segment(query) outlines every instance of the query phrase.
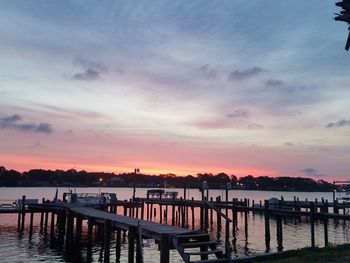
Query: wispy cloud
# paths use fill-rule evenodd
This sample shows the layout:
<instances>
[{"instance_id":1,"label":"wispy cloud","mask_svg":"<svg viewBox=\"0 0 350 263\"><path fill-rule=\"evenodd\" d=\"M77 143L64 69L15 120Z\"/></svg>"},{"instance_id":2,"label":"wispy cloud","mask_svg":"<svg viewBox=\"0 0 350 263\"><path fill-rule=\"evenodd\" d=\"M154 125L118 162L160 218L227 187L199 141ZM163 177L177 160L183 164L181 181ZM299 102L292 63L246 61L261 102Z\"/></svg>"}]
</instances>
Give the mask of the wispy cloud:
<instances>
[{"instance_id":1,"label":"wispy cloud","mask_svg":"<svg viewBox=\"0 0 350 263\"><path fill-rule=\"evenodd\" d=\"M299 171L309 176L320 176L320 174L319 174L317 169L313 168L306 168L302 169Z\"/></svg>"},{"instance_id":2,"label":"wispy cloud","mask_svg":"<svg viewBox=\"0 0 350 263\"><path fill-rule=\"evenodd\" d=\"M88 68L90 69L88 69L81 73L78 73L74 74L72 78L75 80L90 81L96 80L100 79L100 73L98 71Z\"/></svg>"},{"instance_id":3,"label":"wispy cloud","mask_svg":"<svg viewBox=\"0 0 350 263\"><path fill-rule=\"evenodd\" d=\"M101 73L104 72L108 71L108 68L102 63L92 60L86 58L78 57L80 58L76 58L73 62L73 64L80 67L84 69L84 71L75 74L71 77L75 80L88 81L92 81L101 79Z\"/></svg>"},{"instance_id":4,"label":"wispy cloud","mask_svg":"<svg viewBox=\"0 0 350 263\"><path fill-rule=\"evenodd\" d=\"M328 128L334 128L339 127L350 126L350 120L344 120L346 119L342 120L341 120L337 122L333 122L329 123L324 127Z\"/></svg>"},{"instance_id":5,"label":"wispy cloud","mask_svg":"<svg viewBox=\"0 0 350 263\"><path fill-rule=\"evenodd\" d=\"M37 124L31 123L21 123L22 118L19 114L14 114L14 115L6 117L0 118L0 128L3 129L13 129L25 132L32 132L49 134L53 132L53 130L51 124L47 123L41 123Z\"/></svg>"},{"instance_id":6,"label":"wispy cloud","mask_svg":"<svg viewBox=\"0 0 350 263\"><path fill-rule=\"evenodd\" d=\"M251 68L250 68L242 70L236 70L232 71L229 75L229 80L239 80L239 81L252 78L257 76L263 72L264 71L262 68L258 67L253 67Z\"/></svg>"},{"instance_id":7,"label":"wispy cloud","mask_svg":"<svg viewBox=\"0 0 350 263\"><path fill-rule=\"evenodd\" d=\"M205 77L211 79L216 79L218 76L218 72L217 70L212 68L208 65L204 65L198 68L198 72L204 76Z\"/></svg>"},{"instance_id":8,"label":"wispy cloud","mask_svg":"<svg viewBox=\"0 0 350 263\"><path fill-rule=\"evenodd\" d=\"M75 59L74 58L73 64L79 66L80 66L87 69L92 69L100 71L106 71L108 70L107 66L106 66L102 63L85 58L79 57Z\"/></svg>"},{"instance_id":9,"label":"wispy cloud","mask_svg":"<svg viewBox=\"0 0 350 263\"><path fill-rule=\"evenodd\" d=\"M271 87L280 86L284 84L285 83L281 80L277 79L269 79L267 80L263 83L267 86Z\"/></svg>"},{"instance_id":10,"label":"wispy cloud","mask_svg":"<svg viewBox=\"0 0 350 263\"><path fill-rule=\"evenodd\" d=\"M233 112L226 115L229 118L248 118L250 114L249 113L248 111L241 109L236 109L238 110L234 110Z\"/></svg>"}]
</instances>

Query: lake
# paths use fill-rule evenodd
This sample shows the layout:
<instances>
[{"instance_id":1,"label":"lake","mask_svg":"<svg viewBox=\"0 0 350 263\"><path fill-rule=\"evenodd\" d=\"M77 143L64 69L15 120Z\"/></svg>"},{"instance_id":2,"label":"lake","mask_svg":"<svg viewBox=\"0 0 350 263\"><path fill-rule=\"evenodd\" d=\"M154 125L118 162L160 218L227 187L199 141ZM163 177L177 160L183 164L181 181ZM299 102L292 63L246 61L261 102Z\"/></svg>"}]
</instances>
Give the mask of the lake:
<instances>
[{"instance_id":1,"label":"lake","mask_svg":"<svg viewBox=\"0 0 350 263\"><path fill-rule=\"evenodd\" d=\"M26 220L26 230L20 234L17 229L17 215L10 215L0 214L0 262L75 262L64 251L64 249L56 246L50 242L50 237L40 231L39 222L40 218L39 214L35 215L33 236L29 240L28 229L29 219ZM243 214L238 213L237 220L237 241L233 255L237 257L242 257L265 253L264 228L264 216L258 213L248 213L248 236L245 235ZM310 246L311 241L310 225L307 218L302 218L301 222L290 219L283 219L283 244L284 250L288 250ZM284 192L229 190L229 199L236 198L249 198L257 203L266 199L283 196L287 200L293 200L294 195L301 200L311 200L324 198L332 202L332 193L316 192L309 193L301 192ZM20 199L23 194L28 198L47 199L53 199L56 191L54 187L14 187L12 188L0 188L0 200L11 200ZM349 232L350 226L348 222L330 220L328 229L329 233L329 242L333 244L350 243ZM58 188L60 199L64 192L72 191L93 193L104 192L116 193L119 200L132 198L133 188L103 188ZM158 245L150 240L145 240L144 257L144 262L159 262L159 256ZM218 233L215 221L209 232L213 239L218 240L219 246L224 247L223 243L225 235L224 228ZM276 228L276 221L271 217L270 227L271 231L271 252L277 251ZM320 221L315 227L316 244L323 247L323 225ZM93 247L93 261L98 263L101 259L101 244L97 239ZM187 198L201 199L201 194L198 189L186 189ZM121 262L127 262L127 239L125 236L121 252ZM220 196L224 201L225 191L219 190L210 190L209 195L214 198ZM177 251L173 249L170 254L171 262L183 262ZM147 188L136 188L136 197L146 197ZM115 243L112 239L111 262L115 262ZM166 189L179 192L179 197L183 196L184 189ZM86 224L83 230L83 241L86 237ZM159 222L157 215L152 221ZM199 228L199 222L195 221L196 227ZM230 239L232 242L232 231L230 231ZM122 214L121 207L117 213ZM171 223L171 217L167 223Z\"/></svg>"}]
</instances>

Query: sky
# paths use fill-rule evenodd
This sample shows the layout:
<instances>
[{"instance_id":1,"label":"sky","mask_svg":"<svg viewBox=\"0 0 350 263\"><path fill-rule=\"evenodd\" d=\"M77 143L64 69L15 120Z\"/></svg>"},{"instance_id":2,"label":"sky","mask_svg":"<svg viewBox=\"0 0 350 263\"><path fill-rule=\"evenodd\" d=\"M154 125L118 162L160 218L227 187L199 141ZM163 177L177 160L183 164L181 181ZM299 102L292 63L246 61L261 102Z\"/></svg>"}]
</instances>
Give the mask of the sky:
<instances>
[{"instance_id":1,"label":"sky","mask_svg":"<svg viewBox=\"0 0 350 263\"><path fill-rule=\"evenodd\" d=\"M343 50L348 32L346 24L332 20L335 12L339 12L333 1L305 0L254 0L128 1L78 1L14 0L0 2L0 165L21 171L33 168L120 172L133 171L135 167L148 174L173 173L180 175L223 172L240 176L251 174L257 176L301 176L327 180L350 179L350 54Z\"/></svg>"}]
</instances>

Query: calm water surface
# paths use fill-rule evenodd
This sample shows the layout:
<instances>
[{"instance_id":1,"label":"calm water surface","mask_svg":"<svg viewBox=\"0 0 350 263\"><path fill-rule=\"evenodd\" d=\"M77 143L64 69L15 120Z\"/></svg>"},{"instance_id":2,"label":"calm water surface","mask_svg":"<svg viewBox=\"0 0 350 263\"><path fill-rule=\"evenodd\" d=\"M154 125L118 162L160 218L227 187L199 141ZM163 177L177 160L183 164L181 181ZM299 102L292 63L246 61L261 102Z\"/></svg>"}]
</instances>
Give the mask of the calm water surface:
<instances>
[{"instance_id":1,"label":"calm water surface","mask_svg":"<svg viewBox=\"0 0 350 263\"><path fill-rule=\"evenodd\" d=\"M29 238L27 225L23 233L19 233L17 227L17 215L0 214L0 262L72 262L83 261L86 256L86 251L82 250L81 258L73 258L65 253L65 249L52 242L49 234L42 233L39 226L40 214L35 215L33 236ZM244 214L237 213L237 241L233 255L237 257L265 253L264 226L264 217L258 213L248 213L248 236L245 235L244 226ZM309 246L311 242L310 225L307 218L302 218L301 222L296 222L292 219L284 219L283 224L283 244L284 250L299 248ZM263 191L252 191L230 190L228 199L237 198L248 198L257 202L274 197L284 196L285 200L292 200L295 195L301 200L307 199L311 200L324 198L332 201L332 193L275 192ZM0 200L16 200L25 194L27 198L48 199L53 199L57 188L44 187L42 188L0 188ZM329 233L329 242L335 244L350 243L349 230L350 226L348 222L330 220L328 229ZM71 190L78 192L98 193L99 191L116 193L119 200L128 199L132 197L133 188L78 188L74 189L58 188L60 198L64 192ZM145 240L144 257L144 262L159 262L159 256L158 245L151 240ZM219 242L219 246L224 247L225 228L218 232L215 221L209 231L210 235ZM270 222L271 234L271 252L277 251L276 226L276 221L272 217ZM93 248L93 256L94 262L102 261L101 248L101 241L96 237ZM316 244L323 247L323 222L318 222L315 227ZM127 262L127 236L122 239L121 262ZM186 194L188 198L201 199L201 193L196 189L188 189ZM175 249L170 252L171 262L183 262ZM214 197L221 196L224 200L225 192L220 190L210 190L209 195ZM145 197L147 189L139 187L136 191L136 196ZM115 240L112 240L111 257L111 262L115 262ZM83 230L82 242L86 241L86 224ZM179 196L183 196L183 189L171 189L179 192ZM232 228L230 234L231 245L233 248ZM159 223L159 218L155 216L154 221ZM25 224L29 224L29 219L27 215ZM197 230L200 222L195 221ZM197 219L199 211L195 209ZM122 214L121 207L117 213ZM169 215L169 224L171 224L171 216ZM214 212L214 220L217 218ZM229 216L232 216L230 211Z\"/></svg>"}]
</instances>

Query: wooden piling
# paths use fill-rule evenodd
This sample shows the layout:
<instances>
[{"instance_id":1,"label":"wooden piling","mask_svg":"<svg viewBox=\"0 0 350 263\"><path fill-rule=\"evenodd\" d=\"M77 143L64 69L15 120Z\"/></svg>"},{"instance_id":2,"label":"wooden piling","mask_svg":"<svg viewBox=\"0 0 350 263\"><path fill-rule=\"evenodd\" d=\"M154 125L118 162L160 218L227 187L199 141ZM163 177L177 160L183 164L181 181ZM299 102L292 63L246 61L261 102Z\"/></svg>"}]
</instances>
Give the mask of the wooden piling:
<instances>
[{"instance_id":1,"label":"wooden piling","mask_svg":"<svg viewBox=\"0 0 350 263\"><path fill-rule=\"evenodd\" d=\"M146 216L147 220L147 222L150 218L149 207L149 203L147 203L146 211L147 217Z\"/></svg>"},{"instance_id":2,"label":"wooden piling","mask_svg":"<svg viewBox=\"0 0 350 263\"><path fill-rule=\"evenodd\" d=\"M51 238L54 238L55 236L55 231L54 227L55 223L55 214L53 211L51 214L50 229L50 234Z\"/></svg>"},{"instance_id":3,"label":"wooden piling","mask_svg":"<svg viewBox=\"0 0 350 263\"><path fill-rule=\"evenodd\" d=\"M326 217L325 216L323 221L324 225L324 239L325 247L329 246L328 245L328 221Z\"/></svg>"},{"instance_id":4,"label":"wooden piling","mask_svg":"<svg viewBox=\"0 0 350 263\"><path fill-rule=\"evenodd\" d=\"M169 250L170 248L169 243L169 239L168 235L162 234L160 238L160 263L169 263L170 261L170 257Z\"/></svg>"},{"instance_id":5,"label":"wooden piling","mask_svg":"<svg viewBox=\"0 0 350 263\"><path fill-rule=\"evenodd\" d=\"M217 213L216 211L217 218L216 222L217 220L217 230L218 232L221 231L221 216L218 211L220 211L220 209L219 207ZM217 197L217 202L219 201L219 197Z\"/></svg>"},{"instance_id":6,"label":"wooden piling","mask_svg":"<svg viewBox=\"0 0 350 263\"><path fill-rule=\"evenodd\" d=\"M82 224L83 220L81 216L77 216L76 221L76 233L75 237L76 243L78 246L80 243L82 232Z\"/></svg>"},{"instance_id":7,"label":"wooden piling","mask_svg":"<svg viewBox=\"0 0 350 263\"><path fill-rule=\"evenodd\" d=\"M111 222L110 220L106 220L104 223L104 243L103 241L104 249L104 261L105 263L109 263L110 259L110 247L111 233L112 229Z\"/></svg>"},{"instance_id":8,"label":"wooden piling","mask_svg":"<svg viewBox=\"0 0 350 263\"><path fill-rule=\"evenodd\" d=\"M45 233L47 230L48 222L49 212L46 211L45 214L44 229Z\"/></svg>"},{"instance_id":9,"label":"wooden piling","mask_svg":"<svg viewBox=\"0 0 350 263\"><path fill-rule=\"evenodd\" d=\"M128 233L128 263L134 263L135 246L136 230L134 227L130 227Z\"/></svg>"},{"instance_id":10,"label":"wooden piling","mask_svg":"<svg viewBox=\"0 0 350 263\"><path fill-rule=\"evenodd\" d=\"M33 218L34 214L33 211L31 211L30 216L30 221L29 234L30 238L31 237L33 232Z\"/></svg>"},{"instance_id":11,"label":"wooden piling","mask_svg":"<svg viewBox=\"0 0 350 263\"><path fill-rule=\"evenodd\" d=\"M270 233L269 212L269 204L268 200L265 200L264 203L264 208L265 226L265 242L266 252L268 253L270 250Z\"/></svg>"},{"instance_id":12,"label":"wooden piling","mask_svg":"<svg viewBox=\"0 0 350 263\"><path fill-rule=\"evenodd\" d=\"M40 228L42 229L43 228L44 218L44 211L41 211L40 224ZM46 203L45 202L45 198L42 198L42 204Z\"/></svg>"},{"instance_id":13,"label":"wooden piling","mask_svg":"<svg viewBox=\"0 0 350 263\"><path fill-rule=\"evenodd\" d=\"M163 221L163 215L162 210L163 212L162 207L162 206L163 205L159 204L159 221L162 225Z\"/></svg>"},{"instance_id":14,"label":"wooden piling","mask_svg":"<svg viewBox=\"0 0 350 263\"><path fill-rule=\"evenodd\" d=\"M311 232L311 247L314 248L315 246L315 205L314 203L310 203L310 214L311 212L310 216Z\"/></svg>"},{"instance_id":15,"label":"wooden piling","mask_svg":"<svg viewBox=\"0 0 350 263\"><path fill-rule=\"evenodd\" d=\"M25 220L26 213L25 212L26 196L24 195L23 194L22 199L21 214L22 212L21 221L21 228L22 232L24 230Z\"/></svg>"},{"instance_id":16,"label":"wooden piling","mask_svg":"<svg viewBox=\"0 0 350 263\"><path fill-rule=\"evenodd\" d=\"M175 223L175 201L172 206L172 224L174 227Z\"/></svg>"},{"instance_id":17,"label":"wooden piling","mask_svg":"<svg viewBox=\"0 0 350 263\"><path fill-rule=\"evenodd\" d=\"M282 222L282 218L281 216L277 216L277 222L276 220L277 230L276 232L277 236L277 242L278 246L277 248L280 253L283 249L283 235Z\"/></svg>"},{"instance_id":18,"label":"wooden piling","mask_svg":"<svg viewBox=\"0 0 350 263\"><path fill-rule=\"evenodd\" d=\"M117 229L116 242L116 263L120 263L121 249L121 230Z\"/></svg>"},{"instance_id":19,"label":"wooden piling","mask_svg":"<svg viewBox=\"0 0 350 263\"><path fill-rule=\"evenodd\" d=\"M92 242L93 226L93 221L90 217L88 220L88 228L87 239L88 237L87 246L87 261L89 262L91 261L92 253Z\"/></svg>"},{"instance_id":20,"label":"wooden piling","mask_svg":"<svg viewBox=\"0 0 350 263\"><path fill-rule=\"evenodd\" d=\"M210 208L210 226L212 229L213 225L213 210L214 209ZM210 197L210 203L213 203L213 197Z\"/></svg>"},{"instance_id":21,"label":"wooden piling","mask_svg":"<svg viewBox=\"0 0 350 263\"><path fill-rule=\"evenodd\" d=\"M245 230L245 237L247 243L248 241L248 213L246 210L244 213Z\"/></svg>"},{"instance_id":22,"label":"wooden piling","mask_svg":"<svg viewBox=\"0 0 350 263\"><path fill-rule=\"evenodd\" d=\"M144 202L142 199L141 208L141 218L143 221L144 217Z\"/></svg>"}]
</instances>

